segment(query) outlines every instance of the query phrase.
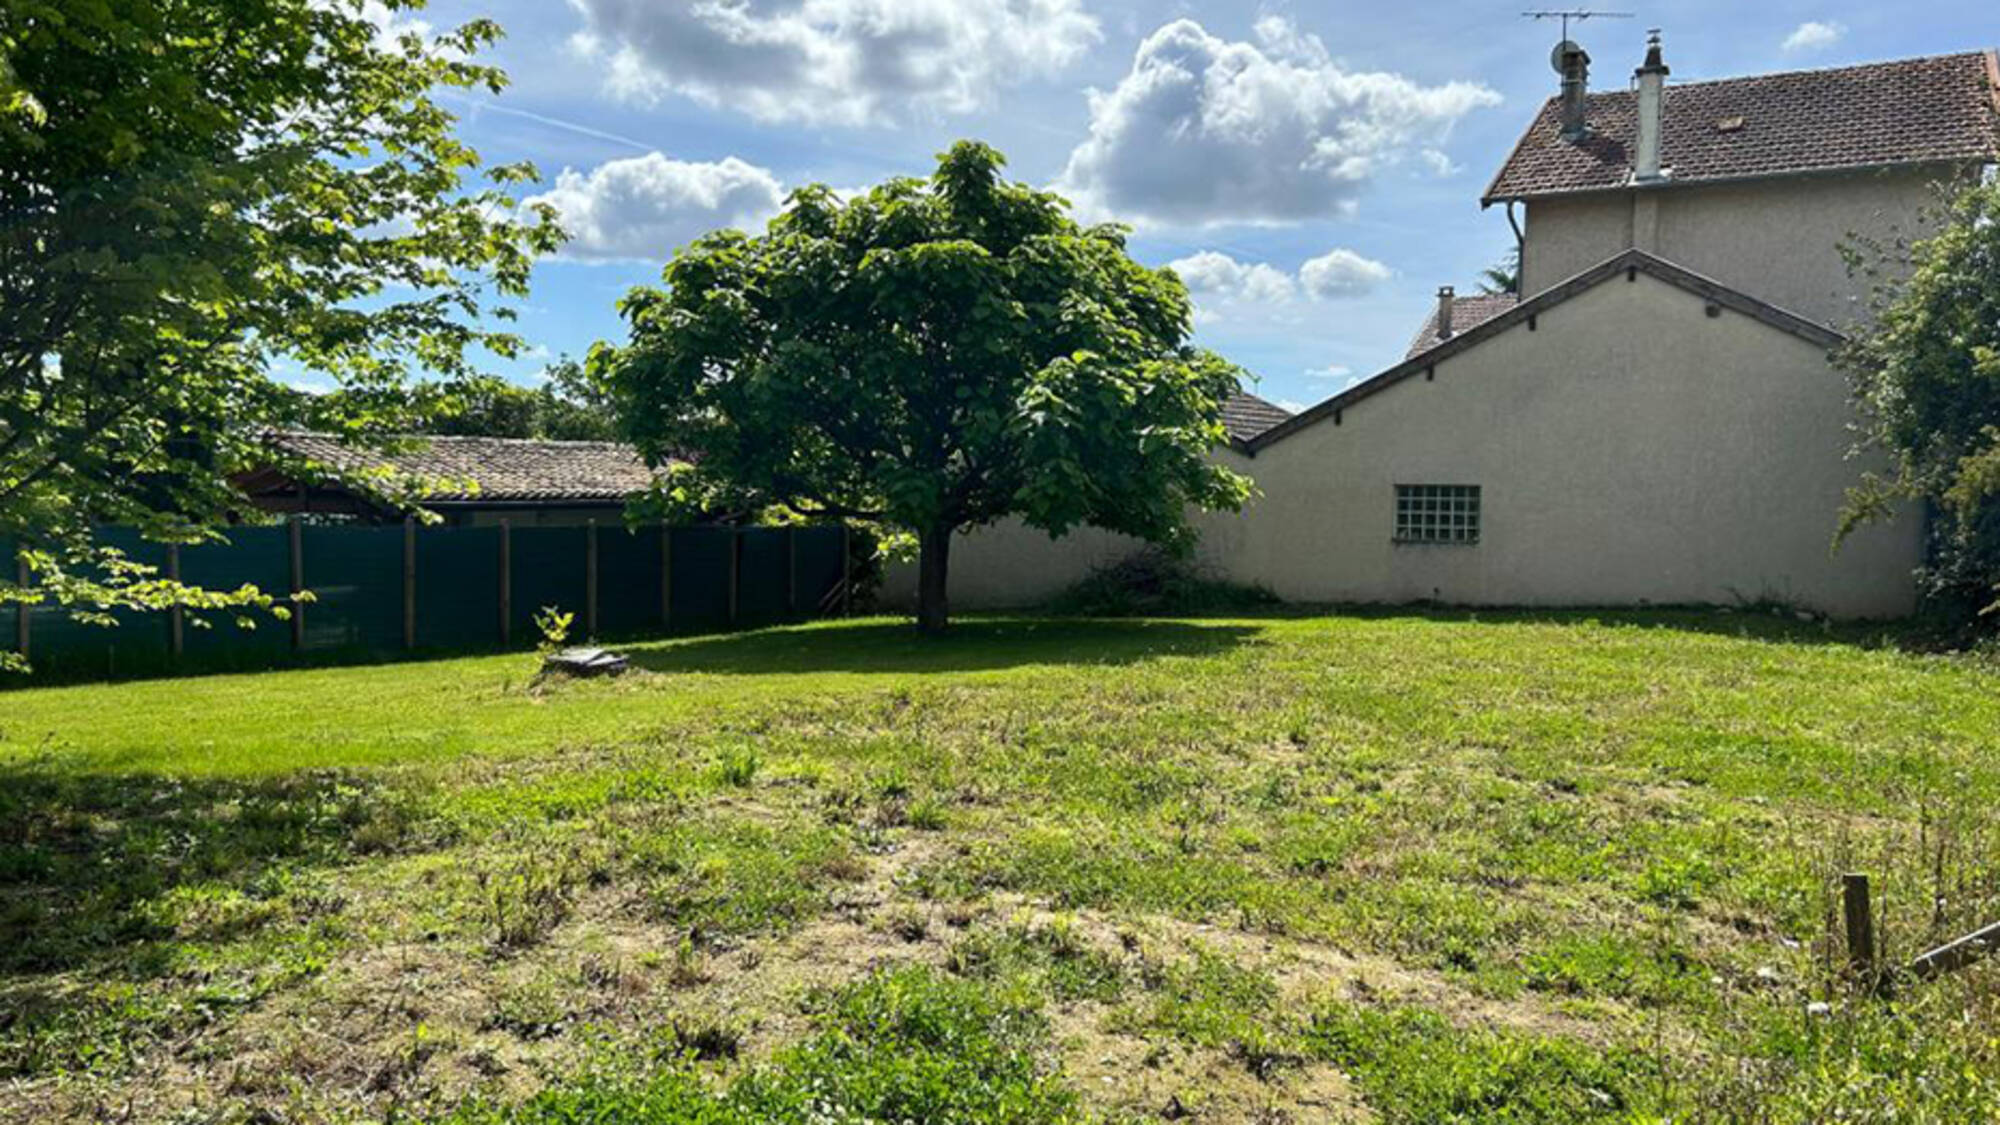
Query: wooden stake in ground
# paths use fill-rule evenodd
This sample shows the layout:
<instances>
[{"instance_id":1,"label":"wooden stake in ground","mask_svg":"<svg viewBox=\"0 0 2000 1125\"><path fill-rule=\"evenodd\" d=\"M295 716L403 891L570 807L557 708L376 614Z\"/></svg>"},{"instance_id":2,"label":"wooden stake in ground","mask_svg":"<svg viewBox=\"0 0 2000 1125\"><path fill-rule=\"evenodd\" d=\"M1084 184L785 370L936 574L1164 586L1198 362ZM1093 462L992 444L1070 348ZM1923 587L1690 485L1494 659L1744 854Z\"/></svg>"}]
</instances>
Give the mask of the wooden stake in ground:
<instances>
[{"instance_id":1,"label":"wooden stake in ground","mask_svg":"<svg viewBox=\"0 0 2000 1125\"><path fill-rule=\"evenodd\" d=\"M1869 876L1851 872L1843 875L1843 904L1850 966L1858 980L1872 984L1877 978L1874 926L1872 912Z\"/></svg>"}]
</instances>

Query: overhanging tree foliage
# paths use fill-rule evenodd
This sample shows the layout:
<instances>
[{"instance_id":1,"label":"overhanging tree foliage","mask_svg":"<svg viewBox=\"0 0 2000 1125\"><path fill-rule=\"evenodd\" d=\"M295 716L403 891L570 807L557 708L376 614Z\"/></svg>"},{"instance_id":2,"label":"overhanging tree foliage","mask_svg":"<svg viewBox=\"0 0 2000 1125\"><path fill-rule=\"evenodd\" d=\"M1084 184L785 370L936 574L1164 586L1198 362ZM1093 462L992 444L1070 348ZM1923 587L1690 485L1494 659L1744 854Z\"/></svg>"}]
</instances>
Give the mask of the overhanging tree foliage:
<instances>
[{"instance_id":1,"label":"overhanging tree foliage","mask_svg":"<svg viewBox=\"0 0 2000 1125\"><path fill-rule=\"evenodd\" d=\"M522 222L499 187L533 177L527 165L491 168L484 189L467 183L481 165L431 94L438 87L499 91L505 75L470 60L500 29L482 20L426 43L365 18L363 0L0 0L0 536L25 542L38 575L34 593L11 588L12 561L0 575L0 598L53 597L81 610L177 603L204 608L269 604L257 591L201 594L121 564L90 542L92 524L134 524L156 539L199 540L237 503L231 472L272 458L255 440L265 425L296 420L298 401L270 372L277 363L329 374L346 390L314 408L312 422L362 439L408 425L406 381L416 370L448 379L467 375L469 348L514 355L520 341L493 326L508 313L491 302L524 293L534 256L560 239L548 211ZM422 0L385 0L369 10L396 20ZM333 466L297 466L298 471L338 477Z\"/></svg>"},{"instance_id":2,"label":"overhanging tree foliage","mask_svg":"<svg viewBox=\"0 0 2000 1125\"><path fill-rule=\"evenodd\" d=\"M620 303L632 331L626 346L596 345L589 364L613 390L626 425L649 461L675 464L659 496L668 508L696 512L783 505L807 515L877 521L915 535L920 550L919 624L930 630L944 626L951 535L1011 515L1057 535L1085 523L1168 544L1186 540L1188 507L1235 507L1248 494L1248 481L1209 460L1210 450L1226 440L1219 408L1239 384L1235 367L1187 344L1192 315L1184 287L1172 271L1143 268L1126 254L1122 228L1076 225L1061 198L1001 179L1002 157L988 146L963 141L944 155L931 179L898 178L845 202L824 186L802 189L761 237L725 230L680 251L665 270L666 289L637 288Z\"/></svg>"},{"instance_id":3,"label":"overhanging tree foliage","mask_svg":"<svg viewBox=\"0 0 2000 1125\"><path fill-rule=\"evenodd\" d=\"M480 376L449 388L439 409L422 426L422 432L432 434L582 441L612 441L621 437L616 414L608 399L574 359L564 358L548 366L538 387L522 387L493 376Z\"/></svg>"},{"instance_id":4,"label":"overhanging tree foliage","mask_svg":"<svg viewBox=\"0 0 2000 1125\"><path fill-rule=\"evenodd\" d=\"M1923 575L1926 593L1946 608L1980 613L1989 627L2000 626L2000 184L1987 183L1962 190L1944 209L1942 230L1901 253L1872 247L1854 254L1862 267L1890 278L1873 327L1841 350L1840 358L1851 379L1859 416L1857 452L1888 459L1888 470L1868 473L1849 494L1841 534L1863 522L1885 518L1899 504L1915 500L1930 509L1931 549Z\"/></svg>"}]
</instances>

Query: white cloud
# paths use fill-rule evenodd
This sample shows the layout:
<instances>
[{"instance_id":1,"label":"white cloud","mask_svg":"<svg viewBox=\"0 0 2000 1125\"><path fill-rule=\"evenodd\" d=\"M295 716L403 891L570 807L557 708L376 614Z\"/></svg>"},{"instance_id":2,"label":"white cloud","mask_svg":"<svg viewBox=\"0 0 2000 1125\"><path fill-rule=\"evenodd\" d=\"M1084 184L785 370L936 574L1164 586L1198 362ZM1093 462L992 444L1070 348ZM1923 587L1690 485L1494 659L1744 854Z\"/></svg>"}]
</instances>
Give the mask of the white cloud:
<instances>
[{"instance_id":1,"label":"white cloud","mask_svg":"<svg viewBox=\"0 0 2000 1125\"><path fill-rule=\"evenodd\" d=\"M1242 263L1226 254L1215 251L1203 251L1169 263L1193 295L1215 297L1224 300L1246 300L1260 302L1277 302L1291 300L1296 292L1296 285L1291 275L1266 263Z\"/></svg>"},{"instance_id":2,"label":"white cloud","mask_svg":"<svg viewBox=\"0 0 2000 1125\"><path fill-rule=\"evenodd\" d=\"M1129 72L1113 90L1090 92L1090 136L1072 152L1058 183L1086 214L1156 225L1200 226L1222 223L1289 223L1347 210L1377 174L1413 155L1442 172L1435 156L1459 117L1500 100L1489 88L1465 81L1426 87L1396 74L1347 70L1333 59L1322 42L1279 17L1259 19L1253 42L1225 41L1187 18L1167 24L1141 42Z\"/></svg>"},{"instance_id":3,"label":"white cloud","mask_svg":"<svg viewBox=\"0 0 2000 1125\"><path fill-rule=\"evenodd\" d=\"M358 14L377 28L377 45L386 48L399 48L402 38L407 35L414 35L427 42L432 35L432 25L424 20L411 16L407 12L390 8L379 0L362 0Z\"/></svg>"},{"instance_id":4,"label":"white cloud","mask_svg":"<svg viewBox=\"0 0 2000 1125\"><path fill-rule=\"evenodd\" d=\"M1101 36L1099 24L1074 0L568 0L585 21L571 45L606 68L606 87L617 97L649 103L671 93L766 120L855 125L971 111L992 104L999 89L1032 76L1053 74L1080 58Z\"/></svg>"},{"instance_id":5,"label":"white cloud","mask_svg":"<svg viewBox=\"0 0 2000 1125\"><path fill-rule=\"evenodd\" d=\"M1392 271L1385 265L1343 248L1337 248L1324 255L1305 261L1299 271L1299 279L1305 290L1316 298L1336 298L1362 295L1392 276Z\"/></svg>"},{"instance_id":6,"label":"white cloud","mask_svg":"<svg viewBox=\"0 0 2000 1125\"><path fill-rule=\"evenodd\" d=\"M1827 49L1838 43L1844 36L1846 29L1841 23L1829 21L1808 21L1801 24L1790 33L1780 46L1787 53L1809 52Z\"/></svg>"},{"instance_id":7,"label":"white cloud","mask_svg":"<svg viewBox=\"0 0 2000 1125\"><path fill-rule=\"evenodd\" d=\"M1326 379L1348 381L1353 374L1353 369L1349 366L1341 364L1329 364L1323 367L1307 369L1303 374L1316 379Z\"/></svg>"},{"instance_id":8,"label":"white cloud","mask_svg":"<svg viewBox=\"0 0 2000 1125\"><path fill-rule=\"evenodd\" d=\"M1304 263L1296 275L1265 262L1242 262L1220 251L1204 250L1169 263L1187 287L1195 303L1197 322L1210 323L1234 318L1234 314L1252 307L1268 312L1293 304L1301 298L1324 300L1360 296L1393 274L1387 266L1341 247Z\"/></svg>"},{"instance_id":9,"label":"white cloud","mask_svg":"<svg viewBox=\"0 0 2000 1125\"><path fill-rule=\"evenodd\" d=\"M771 172L733 157L710 163L675 161L655 151L644 156L608 161L585 173L565 168L550 191L525 199L523 205L546 202L559 213L561 226L572 236L561 252L566 257L594 260L641 259L663 261L681 244L720 227L757 228L782 206L784 188Z\"/></svg>"}]
</instances>

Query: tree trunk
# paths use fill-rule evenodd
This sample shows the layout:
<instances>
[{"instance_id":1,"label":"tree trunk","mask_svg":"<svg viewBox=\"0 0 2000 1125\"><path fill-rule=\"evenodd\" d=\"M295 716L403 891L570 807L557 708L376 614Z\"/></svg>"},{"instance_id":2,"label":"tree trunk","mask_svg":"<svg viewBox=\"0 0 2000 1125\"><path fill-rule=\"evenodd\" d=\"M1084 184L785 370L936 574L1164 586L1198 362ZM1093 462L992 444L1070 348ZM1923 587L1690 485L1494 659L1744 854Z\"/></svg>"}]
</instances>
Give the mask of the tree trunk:
<instances>
[{"instance_id":1,"label":"tree trunk","mask_svg":"<svg viewBox=\"0 0 2000 1125\"><path fill-rule=\"evenodd\" d=\"M947 590L948 560L952 528L947 524L939 523L922 532L919 539L920 547L918 597L918 626L921 632L934 633L944 631L948 621L948 601Z\"/></svg>"}]
</instances>

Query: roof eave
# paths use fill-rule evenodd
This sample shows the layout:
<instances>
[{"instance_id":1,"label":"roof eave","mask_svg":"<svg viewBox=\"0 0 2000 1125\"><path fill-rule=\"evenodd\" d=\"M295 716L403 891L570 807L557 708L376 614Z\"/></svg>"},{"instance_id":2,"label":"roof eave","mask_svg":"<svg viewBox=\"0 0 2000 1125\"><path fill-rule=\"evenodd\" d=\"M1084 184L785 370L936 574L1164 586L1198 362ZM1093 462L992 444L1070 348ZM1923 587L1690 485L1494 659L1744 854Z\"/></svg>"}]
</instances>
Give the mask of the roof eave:
<instances>
[{"instance_id":1,"label":"roof eave","mask_svg":"<svg viewBox=\"0 0 2000 1125\"><path fill-rule=\"evenodd\" d=\"M563 497L515 497L484 495L477 497L458 497L454 498L424 497L417 502L419 507L459 510L487 508L604 507L624 507L630 496L610 496L599 494Z\"/></svg>"},{"instance_id":2,"label":"roof eave","mask_svg":"<svg viewBox=\"0 0 2000 1125\"><path fill-rule=\"evenodd\" d=\"M1790 312L1638 249L1628 249L1434 346L1423 351L1255 436L1248 444L1256 452L1482 342L1625 271L1633 269L1736 310L1783 331L1829 349L1846 339L1844 335L1828 326Z\"/></svg>"},{"instance_id":3,"label":"roof eave","mask_svg":"<svg viewBox=\"0 0 2000 1125\"><path fill-rule=\"evenodd\" d=\"M1755 173L1742 175L1680 178L1669 176L1644 182L1627 179L1618 183L1489 196L1481 200L1484 207L1498 202L1531 202L1542 199L1575 197L1634 191L1657 191L1680 187L1700 187L1759 182L1782 179L1813 178L1907 169L1983 166L2000 162L2000 150L1983 154L1896 161L1882 161Z\"/></svg>"},{"instance_id":4,"label":"roof eave","mask_svg":"<svg viewBox=\"0 0 2000 1125\"><path fill-rule=\"evenodd\" d=\"M1555 99L1551 98L1545 100L1530 119L1519 135L1507 158L1496 171L1480 200L1482 209L1509 198L1497 194L1502 179L1517 157L1544 113Z\"/></svg>"}]
</instances>

